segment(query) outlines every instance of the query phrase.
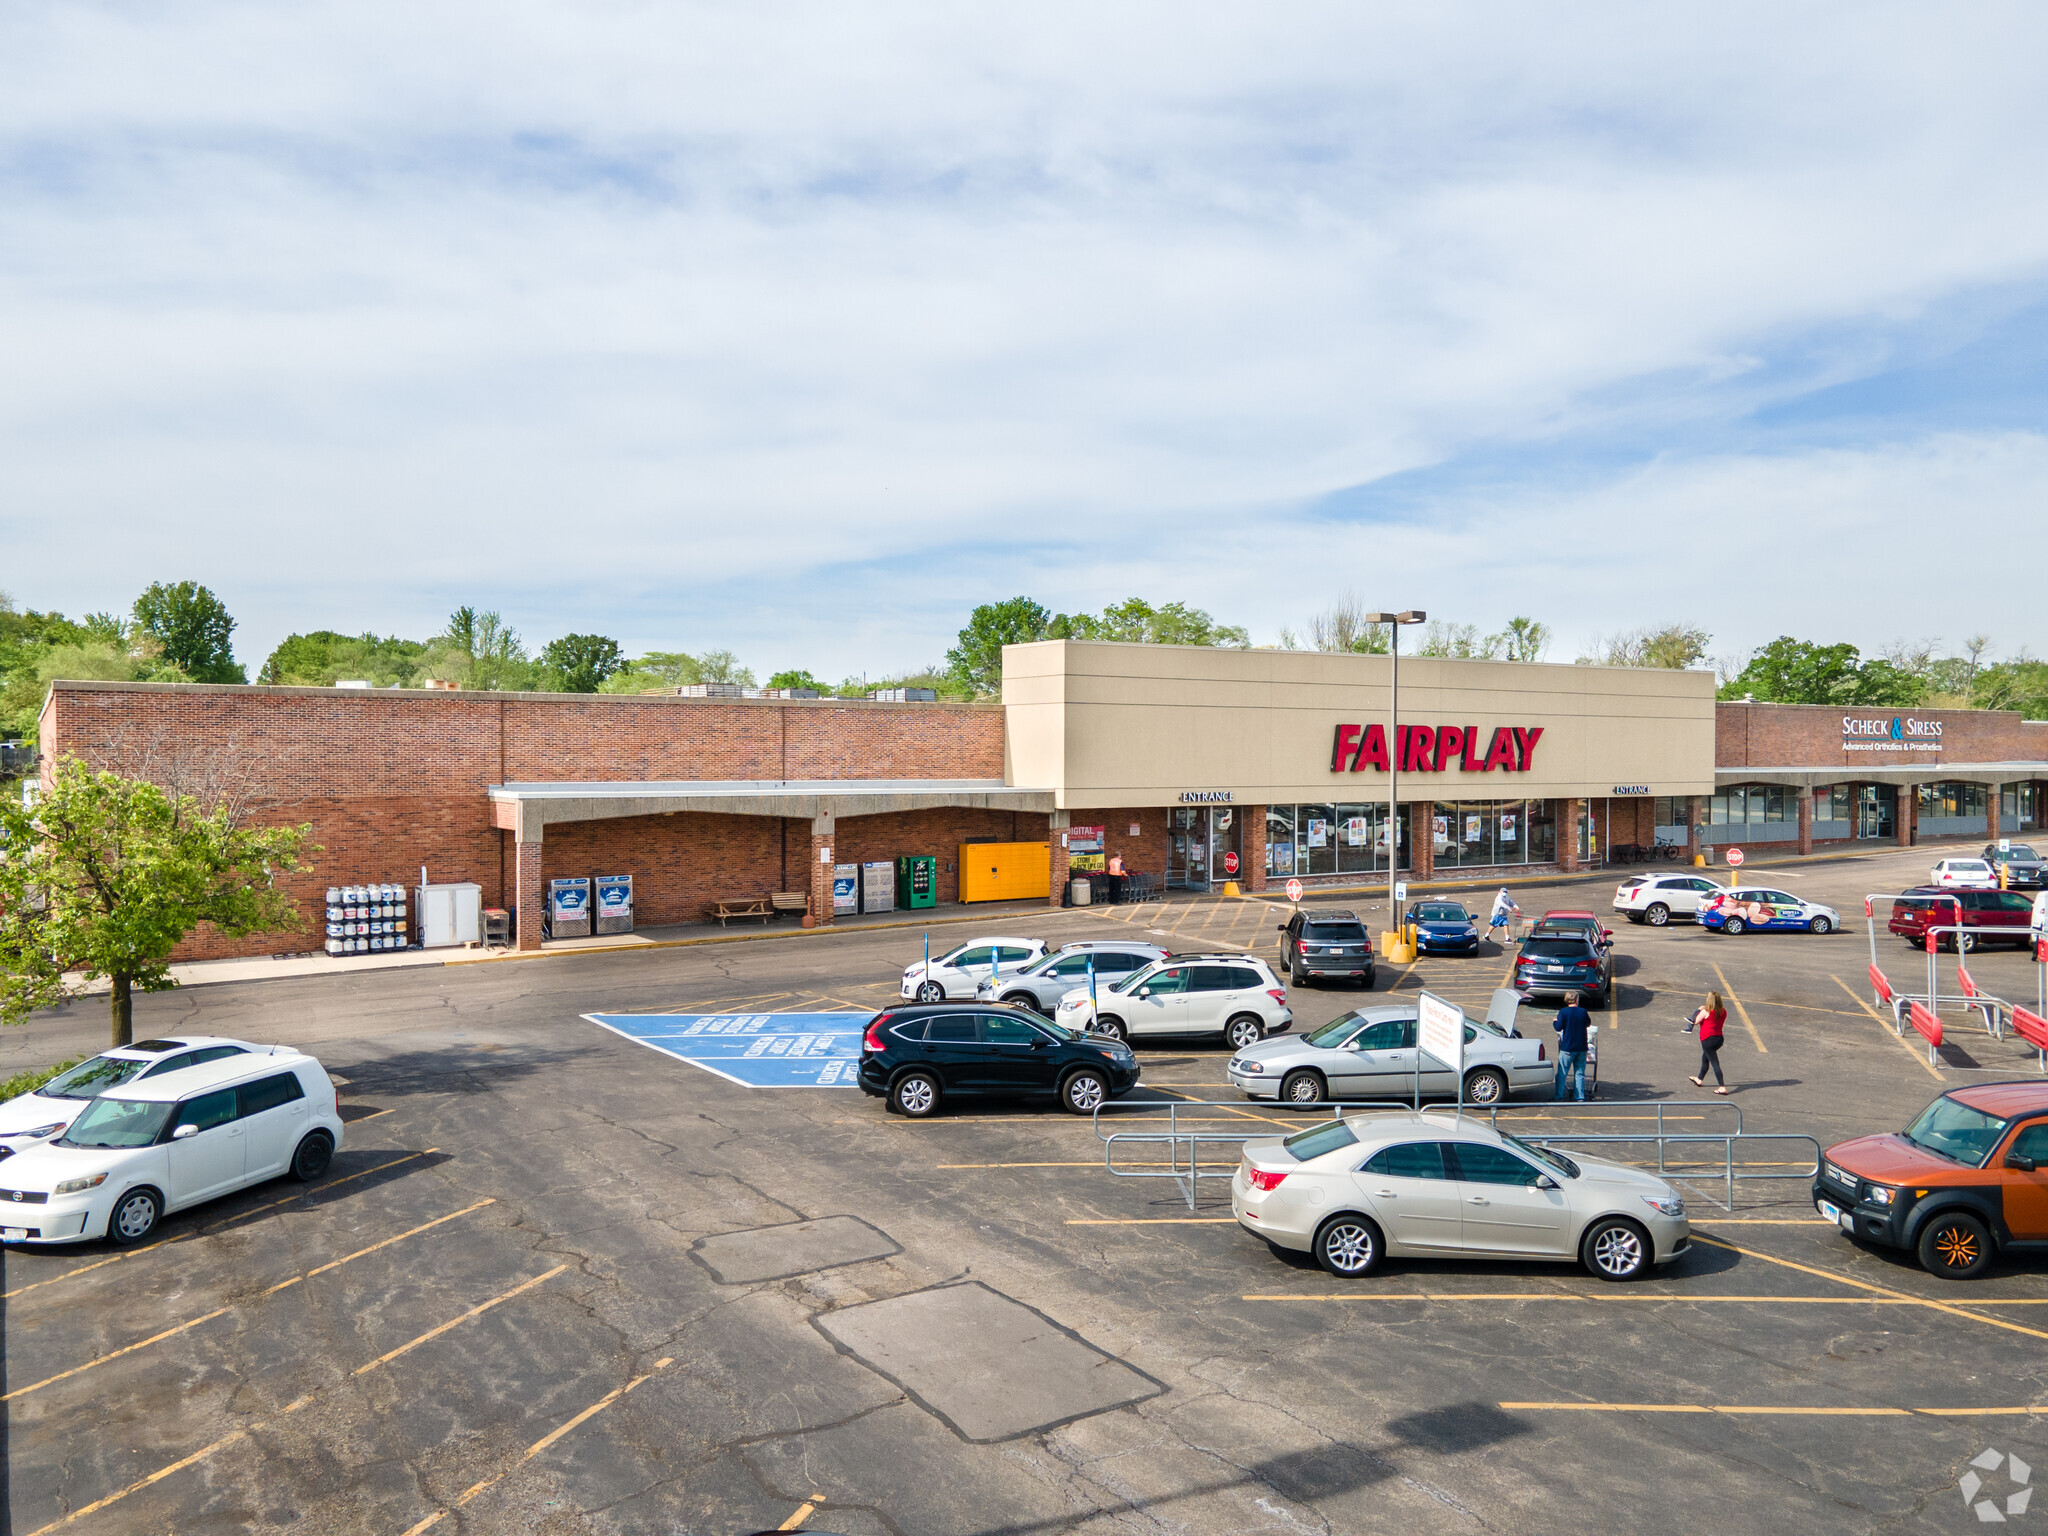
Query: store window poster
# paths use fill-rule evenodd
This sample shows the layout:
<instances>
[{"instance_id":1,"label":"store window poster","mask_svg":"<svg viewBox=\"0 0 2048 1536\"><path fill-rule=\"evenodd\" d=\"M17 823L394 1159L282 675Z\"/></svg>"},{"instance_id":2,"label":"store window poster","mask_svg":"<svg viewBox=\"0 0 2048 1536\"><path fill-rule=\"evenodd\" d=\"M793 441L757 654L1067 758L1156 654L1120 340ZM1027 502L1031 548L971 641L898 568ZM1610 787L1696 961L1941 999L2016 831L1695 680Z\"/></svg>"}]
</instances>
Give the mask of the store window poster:
<instances>
[{"instance_id":1,"label":"store window poster","mask_svg":"<svg viewBox=\"0 0 2048 1536\"><path fill-rule=\"evenodd\" d=\"M1517 818L1516 813L1503 813L1500 817L1500 835L1503 840L1512 841L1516 838Z\"/></svg>"},{"instance_id":2,"label":"store window poster","mask_svg":"<svg viewBox=\"0 0 2048 1536\"><path fill-rule=\"evenodd\" d=\"M1478 815L1466 815L1465 820L1464 841L1476 843L1483 839L1483 818Z\"/></svg>"},{"instance_id":3,"label":"store window poster","mask_svg":"<svg viewBox=\"0 0 2048 1536\"><path fill-rule=\"evenodd\" d=\"M1269 845L1268 866L1271 872L1282 874L1292 874L1294 869L1294 846L1292 842L1280 842Z\"/></svg>"},{"instance_id":4,"label":"store window poster","mask_svg":"<svg viewBox=\"0 0 2048 1536\"><path fill-rule=\"evenodd\" d=\"M1352 817L1344 823L1346 844L1351 847L1361 847L1366 844L1368 837L1368 826L1367 819L1363 817Z\"/></svg>"},{"instance_id":5,"label":"store window poster","mask_svg":"<svg viewBox=\"0 0 2048 1536\"><path fill-rule=\"evenodd\" d=\"M1308 832L1306 846L1312 849L1322 848L1328 846L1328 822L1318 819L1310 819L1308 823Z\"/></svg>"}]
</instances>

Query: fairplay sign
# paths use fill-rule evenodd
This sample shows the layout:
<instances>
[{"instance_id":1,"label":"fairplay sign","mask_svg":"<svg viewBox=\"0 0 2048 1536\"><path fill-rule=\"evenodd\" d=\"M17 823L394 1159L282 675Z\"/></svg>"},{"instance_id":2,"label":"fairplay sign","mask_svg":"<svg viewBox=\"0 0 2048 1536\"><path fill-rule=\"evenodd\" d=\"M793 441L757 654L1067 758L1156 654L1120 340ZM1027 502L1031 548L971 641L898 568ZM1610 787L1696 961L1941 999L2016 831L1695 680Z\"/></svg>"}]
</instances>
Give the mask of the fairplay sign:
<instances>
[{"instance_id":1,"label":"fairplay sign","mask_svg":"<svg viewBox=\"0 0 2048 1536\"><path fill-rule=\"evenodd\" d=\"M1442 773L1453 769L1470 774L1497 770L1521 774L1530 771L1533 753L1545 727L1493 727L1488 737L1483 727L1406 725L1398 726L1395 741L1396 764L1390 764L1386 733L1381 725L1342 724L1335 727L1331 772L1389 771L1392 766L1405 773Z\"/></svg>"}]
</instances>

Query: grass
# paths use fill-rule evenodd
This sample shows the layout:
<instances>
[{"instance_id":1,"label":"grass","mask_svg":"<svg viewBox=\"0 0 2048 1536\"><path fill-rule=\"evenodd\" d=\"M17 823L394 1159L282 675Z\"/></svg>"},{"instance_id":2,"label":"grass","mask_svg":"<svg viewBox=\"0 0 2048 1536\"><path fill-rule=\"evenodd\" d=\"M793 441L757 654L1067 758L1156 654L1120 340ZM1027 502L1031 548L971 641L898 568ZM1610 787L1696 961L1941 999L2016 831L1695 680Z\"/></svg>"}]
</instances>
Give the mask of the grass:
<instances>
[{"instance_id":1,"label":"grass","mask_svg":"<svg viewBox=\"0 0 2048 1536\"><path fill-rule=\"evenodd\" d=\"M60 1074L75 1066L86 1058L79 1057L69 1059L47 1069L26 1071L0 1082L0 1103L33 1091Z\"/></svg>"}]
</instances>

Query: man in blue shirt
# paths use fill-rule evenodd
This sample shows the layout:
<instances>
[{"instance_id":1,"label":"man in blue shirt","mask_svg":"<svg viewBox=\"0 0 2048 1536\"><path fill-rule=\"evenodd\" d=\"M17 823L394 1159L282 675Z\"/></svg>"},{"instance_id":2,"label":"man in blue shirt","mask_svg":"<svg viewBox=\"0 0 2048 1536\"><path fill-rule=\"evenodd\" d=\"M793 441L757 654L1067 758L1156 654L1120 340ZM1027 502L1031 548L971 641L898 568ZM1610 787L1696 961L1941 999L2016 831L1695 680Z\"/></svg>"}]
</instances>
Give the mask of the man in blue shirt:
<instances>
[{"instance_id":1,"label":"man in blue shirt","mask_svg":"<svg viewBox=\"0 0 2048 1536\"><path fill-rule=\"evenodd\" d=\"M1586 1102L1585 1070L1591 1024L1590 1014L1580 1005L1578 992L1568 993L1565 1005L1558 1013L1553 1024L1559 1035L1559 1054L1554 1087L1554 1099L1564 1099L1567 1076L1573 1077L1574 1097L1579 1102Z\"/></svg>"}]
</instances>

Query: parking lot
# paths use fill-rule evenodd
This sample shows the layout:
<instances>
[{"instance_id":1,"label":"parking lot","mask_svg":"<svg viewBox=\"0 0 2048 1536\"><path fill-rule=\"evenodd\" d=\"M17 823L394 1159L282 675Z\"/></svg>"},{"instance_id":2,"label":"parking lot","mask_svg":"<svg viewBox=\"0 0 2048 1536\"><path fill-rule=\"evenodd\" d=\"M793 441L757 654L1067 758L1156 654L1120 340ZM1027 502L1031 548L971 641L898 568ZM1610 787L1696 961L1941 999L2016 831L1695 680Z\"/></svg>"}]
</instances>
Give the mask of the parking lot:
<instances>
[{"instance_id":1,"label":"parking lot","mask_svg":"<svg viewBox=\"0 0 2048 1536\"><path fill-rule=\"evenodd\" d=\"M842 1083L752 1087L585 1016L864 1015L890 1000L922 937L910 928L216 986L137 999L137 1036L188 1030L298 1045L341 1078L349 1141L318 1185L270 1184L171 1219L148 1247L5 1252L8 1509L12 1531L433 1531L982 1533L1191 1531L1921 1531L1977 1526L1956 1482L1987 1448L2048 1466L2041 1422L2048 1260L2001 1263L1977 1284L1942 1283L1899 1254L1854 1248L1814 1213L1802 1178L1744 1183L1732 1214L1707 1174L1683 1180L1697 1233L1691 1252L1639 1284L1607 1286L1575 1268L1396 1261L1356 1284L1278 1258L1231 1221L1225 1183L1204 1185L1192 1210L1173 1182L1112 1179L1091 1121L1046 1108L975 1107L912 1123ZM1591 1105L1518 1102L1511 1119L1548 1134L1624 1130L1660 1101L1672 1127L1805 1133L1827 1143L1897 1126L1947 1085L2037 1073L2033 1051L1948 1014L1952 1040L1935 1063L1869 1006L1862 896L1923 878L1929 850L1771 870L1768 878L1842 910L1845 932L1732 937L1614 922L1618 989L1599 1021L1600 1097ZM992 921L987 931L1273 951L1276 904L1188 900ZM1293 1131L1303 1116L1244 1102L1224 1081L1225 1045L1140 1043L1141 1102L1228 1101L1189 1117ZM1481 1014L1509 960L1489 942L1478 956L1382 968L1375 1000L1428 988ZM82 1003L5 1037L5 1072L90 1050L104 1039L104 1008ZM1729 998L1728 1100L1704 1102L1684 1018L1713 989ZM1971 958L1979 986L2030 1004L2033 961L2003 949ZM1614 879L1517 889L1523 908L1608 907ZM1347 986L1291 988L1297 1031L1367 1000ZM1895 983L1923 977L1924 961L1887 936L1878 950ZM978 928L934 928L933 952Z\"/></svg>"}]
</instances>

